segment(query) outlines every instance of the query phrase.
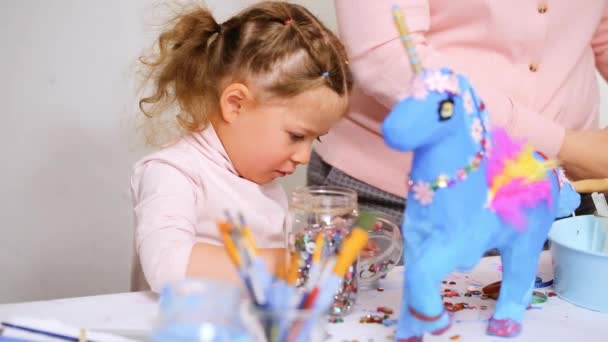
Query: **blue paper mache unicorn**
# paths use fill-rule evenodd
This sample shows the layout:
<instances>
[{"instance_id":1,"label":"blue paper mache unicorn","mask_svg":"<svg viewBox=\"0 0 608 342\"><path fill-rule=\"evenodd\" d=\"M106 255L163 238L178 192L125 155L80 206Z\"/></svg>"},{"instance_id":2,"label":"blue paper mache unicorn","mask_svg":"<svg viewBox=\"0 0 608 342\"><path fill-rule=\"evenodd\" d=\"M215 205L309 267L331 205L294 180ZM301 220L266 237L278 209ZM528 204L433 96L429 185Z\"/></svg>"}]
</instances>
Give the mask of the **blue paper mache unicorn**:
<instances>
[{"instance_id":1,"label":"blue paper mache unicorn","mask_svg":"<svg viewBox=\"0 0 608 342\"><path fill-rule=\"evenodd\" d=\"M539 258L554 218L568 215L580 204L580 197L574 190L554 161L548 160L527 144L512 140L504 130L497 128L491 130L487 111L482 101L466 78L445 68L438 70L423 69L409 38L403 17L396 7L393 12L415 74L408 95L395 106L383 122L382 131L386 144L399 151L413 151L414 155L410 177L408 200L403 223L405 280L400 316L395 337L397 341L421 341L424 333L441 334L451 326L451 315L445 311L440 291L441 280L453 270L467 270L473 268L486 251L496 247L500 252L503 268L502 285L494 313L487 326L487 334L508 337L517 336L521 330L524 313L530 303Z\"/></svg>"}]
</instances>

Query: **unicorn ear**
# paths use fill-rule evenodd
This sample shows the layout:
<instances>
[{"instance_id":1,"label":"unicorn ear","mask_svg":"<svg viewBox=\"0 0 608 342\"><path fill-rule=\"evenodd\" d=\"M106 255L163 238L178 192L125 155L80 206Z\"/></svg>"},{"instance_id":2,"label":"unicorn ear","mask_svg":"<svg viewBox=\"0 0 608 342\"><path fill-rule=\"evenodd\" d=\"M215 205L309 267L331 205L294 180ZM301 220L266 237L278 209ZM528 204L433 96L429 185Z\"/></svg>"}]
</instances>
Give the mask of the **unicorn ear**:
<instances>
[{"instance_id":1,"label":"unicorn ear","mask_svg":"<svg viewBox=\"0 0 608 342\"><path fill-rule=\"evenodd\" d=\"M461 75L459 75L460 84L461 88L461 95L466 93L467 91L470 93L473 100L475 106L475 110L482 112L486 110L482 100L477 93L472 85L468 80L467 78Z\"/></svg>"},{"instance_id":2,"label":"unicorn ear","mask_svg":"<svg viewBox=\"0 0 608 342\"><path fill-rule=\"evenodd\" d=\"M481 107L481 103L483 102L472 85L467 80L466 82L468 83L469 87L469 91L470 91L474 101L476 104L478 109L479 108Z\"/></svg>"}]
</instances>

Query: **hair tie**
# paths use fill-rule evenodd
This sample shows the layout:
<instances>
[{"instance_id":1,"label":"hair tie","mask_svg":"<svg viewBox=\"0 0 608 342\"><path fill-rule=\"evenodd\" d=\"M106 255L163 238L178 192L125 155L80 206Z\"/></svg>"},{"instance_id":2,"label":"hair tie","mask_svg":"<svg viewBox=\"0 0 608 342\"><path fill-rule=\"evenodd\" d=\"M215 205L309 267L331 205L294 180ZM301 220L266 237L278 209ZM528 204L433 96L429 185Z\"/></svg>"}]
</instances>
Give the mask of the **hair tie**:
<instances>
[{"instance_id":1,"label":"hair tie","mask_svg":"<svg viewBox=\"0 0 608 342\"><path fill-rule=\"evenodd\" d=\"M329 76L329 72L327 71L324 72L320 75L323 77L328 77Z\"/></svg>"},{"instance_id":2,"label":"hair tie","mask_svg":"<svg viewBox=\"0 0 608 342\"><path fill-rule=\"evenodd\" d=\"M290 19L286 19L284 22L284 26L285 25L287 26L292 24L293 23L293 19L292 18L288 18Z\"/></svg>"}]
</instances>

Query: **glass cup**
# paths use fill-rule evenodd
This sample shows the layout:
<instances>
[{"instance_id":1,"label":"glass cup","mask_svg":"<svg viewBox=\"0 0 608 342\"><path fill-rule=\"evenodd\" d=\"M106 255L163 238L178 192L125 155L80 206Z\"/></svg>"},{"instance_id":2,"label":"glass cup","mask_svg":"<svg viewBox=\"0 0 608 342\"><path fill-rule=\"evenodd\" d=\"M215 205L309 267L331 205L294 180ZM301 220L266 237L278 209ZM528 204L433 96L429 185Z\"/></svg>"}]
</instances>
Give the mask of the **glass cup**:
<instances>
[{"instance_id":1,"label":"glass cup","mask_svg":"<svg viewBox=\"0 0 608 342\"><path fill-rule=\"evenodd\" d=\"M241 289L234 284L204 280L188 279L170 285L164 288L160 297L160 304L159 317L156 328L151 337L152 342L184 341L207 342L252 341L245 326L243 325L239 309L241 304Z\"/></svg>"},{"instance_id":2,"label":"glass cup","mask_svg":"<svg viewBox=\"0 0 608 342\"><path fill-rule=\"evenodd\" d=\"M376 217L376 221L373 227L369 233L369 240L374 245L375 253L370 255L363 255L359 258L358 271L358 283L361 290L373 289L379 287L379 280L386 276L387 273L400 262L403 254L403 245L404 245L399 227L385 214L380 212L369 212Z\"/></svg>"}]
</instances>

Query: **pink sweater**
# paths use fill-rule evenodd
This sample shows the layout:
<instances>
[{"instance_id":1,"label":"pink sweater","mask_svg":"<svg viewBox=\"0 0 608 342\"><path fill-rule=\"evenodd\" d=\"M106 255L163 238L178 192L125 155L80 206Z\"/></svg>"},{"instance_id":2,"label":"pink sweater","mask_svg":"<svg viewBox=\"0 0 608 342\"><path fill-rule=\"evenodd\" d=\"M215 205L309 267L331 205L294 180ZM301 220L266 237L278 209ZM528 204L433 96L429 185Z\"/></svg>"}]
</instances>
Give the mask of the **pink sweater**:
<instances>
[{"instance_id":1,"label":"pink sweater","mask_svg":"<svg viewBox=\"0 0 608 342\"><path fill-rule=\"evenodd\" d=\"M557 155L563 141L566 128L598 128L599 93L596 75L596 66L604 77L608 76L608 19L607 0L557 0L553 1L501 0L335 0L340 35L346 44L357 85L349 115L337 125L316 149L324 160L354 177L388 192L406 197L406 179L410 166L410 156L387 148L380 134L380 124L392 106L399 100L406 89L412 72L392 19L391 8L394 4L402 7L424 67L448 67L468 76L487 106L494 124L506 127L512 135L527 138L539 150L551 156Z\"/></svg>"},{"instance_id":2,"label":"pink sweater","mask_svg":"<svg viewBox=\"0 0 608 342\"><path fill-rule=\"evenodd\" d=\"M217 221L225 218L224 210L229 209L233 215L240 211L245 217L259 247L283 247L283 223L287 208L286 196L282 187L276 182L263 186L239 177L213 127L209 126L205 131L187 136L173 146L150 155L135 164L131 180L131 185L135 218L135 244L136 258L133 271L132 287L136 290L151 289L158 292L166 283L184 278L192 247L197 242L222 245L216 226Z\"/></svg>"}]
</instances>

